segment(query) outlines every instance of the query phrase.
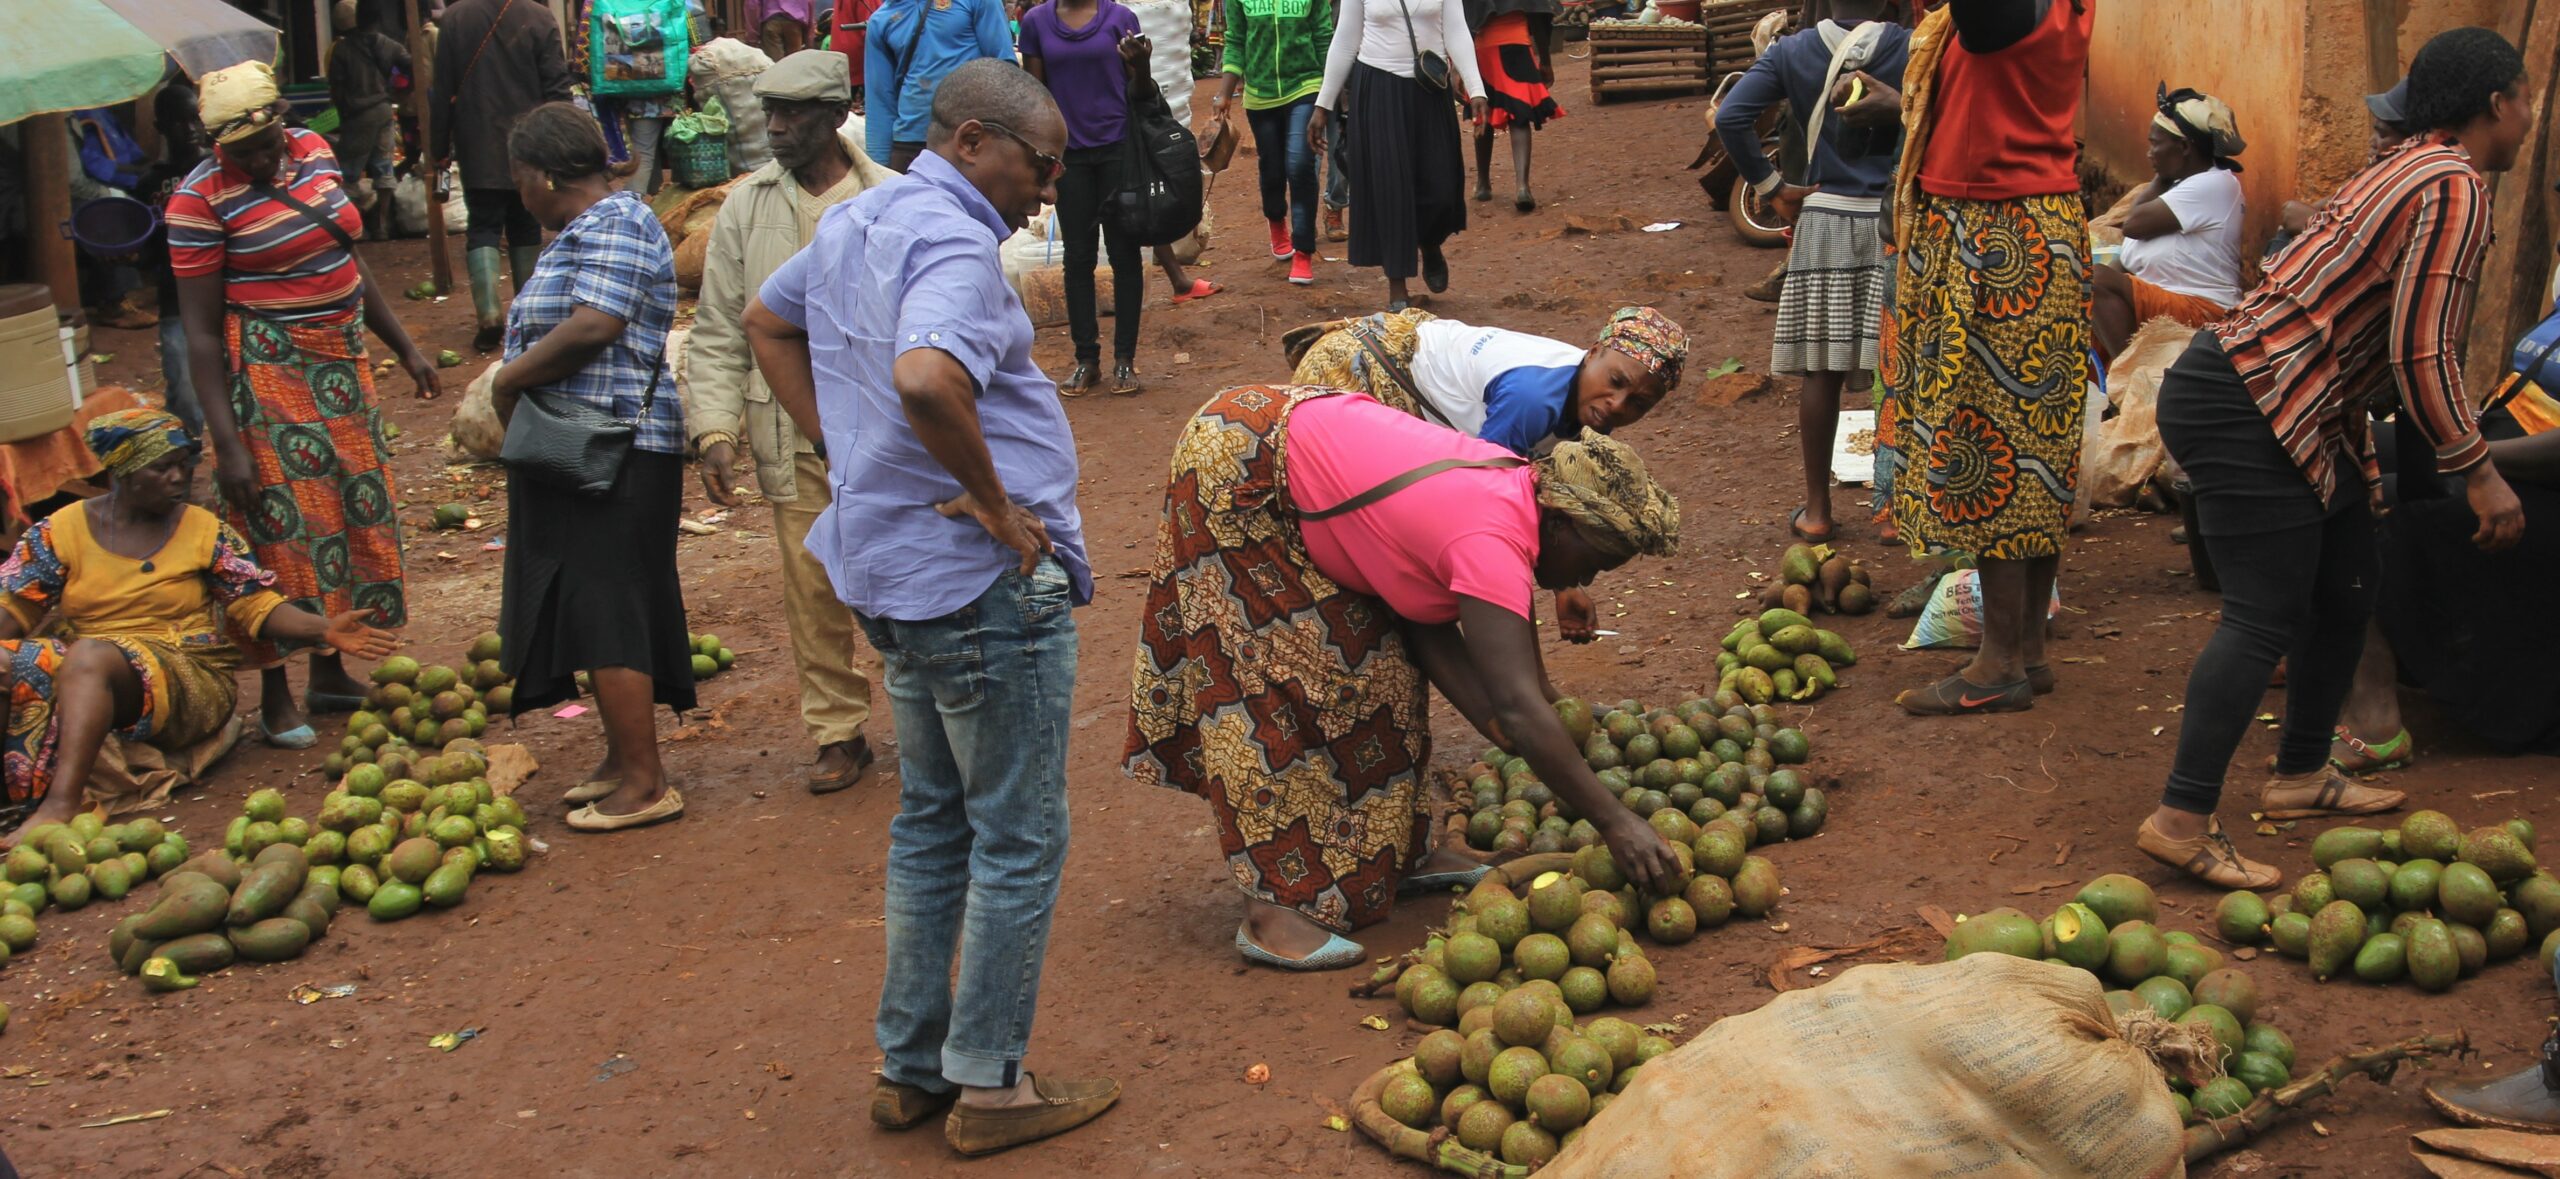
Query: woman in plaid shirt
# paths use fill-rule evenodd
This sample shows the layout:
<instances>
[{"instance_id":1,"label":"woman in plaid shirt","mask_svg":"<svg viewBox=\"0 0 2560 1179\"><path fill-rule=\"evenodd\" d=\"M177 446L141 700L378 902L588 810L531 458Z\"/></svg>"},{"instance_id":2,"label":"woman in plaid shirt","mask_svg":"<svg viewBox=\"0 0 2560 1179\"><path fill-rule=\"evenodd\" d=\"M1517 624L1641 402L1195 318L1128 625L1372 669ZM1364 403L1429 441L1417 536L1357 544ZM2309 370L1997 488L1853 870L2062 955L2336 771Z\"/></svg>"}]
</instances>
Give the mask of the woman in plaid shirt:
<instances>
[{"instance_id":1,"label":"woman in plaid shirt","mask_svg":"<svg viewBox=\"0 0 2560 1179\"><path fill-rule=\"evenodd\" d=\"M520 394L532 389L592 405L637 427L615 485L602 497L586 496L527 476L509 479L509 524L500 625L506 669L516 677L515 712L544 708L577 695L575 673L589 673L607 738L606 757L565 799L586 805L565 820L574 830L607 831L675 818L683 799L665 780L656 747L653 704L683 712L695 706L692 656L675 560L686 447L680 399L664 355L676 303L672 250L657 220L637 194L617 189L599 125L573 104L556 101L525 115L511 134L509 149L518 195L553 238L508 309L503 366L494 377L493 402L502 419L511 417Z\"/></svg>"},{"instance_id":2,"label":"woman in plaid shirt","mask_svg":"<svg viewBox=\"0 0 2560 1179\"><path fill-rule=\"evenodd\" d=\"M2379 487L2369 432L2371 400L2398 387L2400 408L2434 447L2437 468L2464 481L2484 551L2512 546L2525 525L2517 498L2490 464L2458 363L2491 224L2484 174L2508 170L2533 122L2518 50L2490 30L2464 27L2432 38L2412 62L2405 115L2413 137L2349 180L2234 312L2201 333L2163 381L2157 414L2165 446L2192 479L2199 528L2225 590L2222 620L2192 670L2177 752L2159 808L2140 826L2136 842L2146 854L2222 888L2267 888L2282 878L2275 868L2243 858L2213 823L2223 778L2279 659L2288 659L2287 702L2277 761L2256 808L2273 820L2381 813L2399 806L2402 794L2356 784L2328 763L2332 734L2361 654L2379 571L2372 501Z\"/></svg>"}]
</instances>

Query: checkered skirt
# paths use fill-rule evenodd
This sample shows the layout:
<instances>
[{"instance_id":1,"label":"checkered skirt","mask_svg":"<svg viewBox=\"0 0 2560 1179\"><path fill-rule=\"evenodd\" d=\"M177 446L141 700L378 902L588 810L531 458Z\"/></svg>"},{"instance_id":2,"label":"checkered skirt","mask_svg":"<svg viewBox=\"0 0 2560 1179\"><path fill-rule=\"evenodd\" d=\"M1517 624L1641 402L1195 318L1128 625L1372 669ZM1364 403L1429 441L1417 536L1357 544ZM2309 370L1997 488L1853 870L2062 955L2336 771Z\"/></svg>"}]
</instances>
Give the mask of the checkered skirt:
<instances>
[{"instance_id":1,"label":"checkered skirt","mask_svg":"<svg viewBox=\"0 0 2560 1179\"><path fill-rule=\"evenodd\" d=\"M1773 336L1771 371L1780 374L1873 371L1877 365L1879 321L1890 276L1879 234L1880 212L1842 210L1809 203L1796 224Z\"/></svg>"}]
</instances>

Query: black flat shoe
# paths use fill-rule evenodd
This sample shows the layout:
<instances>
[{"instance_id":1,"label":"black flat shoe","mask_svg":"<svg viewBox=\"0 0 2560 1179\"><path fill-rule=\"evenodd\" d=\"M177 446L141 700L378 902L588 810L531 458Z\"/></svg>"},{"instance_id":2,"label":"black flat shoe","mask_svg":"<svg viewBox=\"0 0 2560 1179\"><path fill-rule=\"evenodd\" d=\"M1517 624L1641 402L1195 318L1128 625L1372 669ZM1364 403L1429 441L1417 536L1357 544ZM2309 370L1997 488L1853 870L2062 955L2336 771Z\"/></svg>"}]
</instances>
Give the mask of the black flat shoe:
<instances>
[{"instance_id":1,"label":"black flat shoe","mask_svg":"<svg viewBox=\"0 0 2560 1179\"><path fill-rule=\"evenodd\" d=\"M1434 294L1443 293L1448 289L1450 278L1448 264L1444 254L1436 247L1424 250L1422 257L1422 276L1429 291Z\"/></svg>"},{"instance_id":2,"label":"black flat shoe","mask_svg":"<svg viewBox=\"0 0 2560 1179\"><path fill-rule=\"evenodd\" d=\"M1068 375L1059 385L1060 396L1070 398L1081 397L1092 391L1099 381L1098 362L1088 361L1078 361Z\"/></svg>"}]
</instances>

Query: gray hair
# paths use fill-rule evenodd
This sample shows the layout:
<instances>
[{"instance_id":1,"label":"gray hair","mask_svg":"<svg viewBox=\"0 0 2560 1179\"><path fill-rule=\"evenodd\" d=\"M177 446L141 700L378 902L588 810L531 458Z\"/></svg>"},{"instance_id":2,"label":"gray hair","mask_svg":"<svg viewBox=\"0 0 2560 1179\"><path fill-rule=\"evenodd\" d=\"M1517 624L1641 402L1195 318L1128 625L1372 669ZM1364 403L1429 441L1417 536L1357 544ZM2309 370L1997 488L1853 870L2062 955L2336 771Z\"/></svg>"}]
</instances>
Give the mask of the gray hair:
<instances>
[{"instance_id":1,"label":"gray hair","mask_svg":"<svg viewBox=\"0 0 2560 1179\"><path fill-rule=\"evenodd\" d=\"M968 62L942 78L931 105L930 142L945 143L960 126L971 121L994 122L1022 133L1044 113L1056 114L1056 103L1048 88L1021 66L1009 61L985 58Z\"/></svg>"}]
</instances>

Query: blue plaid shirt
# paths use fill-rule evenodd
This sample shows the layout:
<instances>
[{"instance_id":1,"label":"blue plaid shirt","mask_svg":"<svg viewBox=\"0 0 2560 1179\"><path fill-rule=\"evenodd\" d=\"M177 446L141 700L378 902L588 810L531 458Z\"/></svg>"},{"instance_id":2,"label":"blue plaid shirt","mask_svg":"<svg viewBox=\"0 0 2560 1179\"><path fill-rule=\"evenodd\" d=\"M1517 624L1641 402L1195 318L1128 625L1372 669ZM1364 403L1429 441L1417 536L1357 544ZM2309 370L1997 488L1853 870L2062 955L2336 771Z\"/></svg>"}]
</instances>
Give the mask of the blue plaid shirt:
<instances>
[{"instance_id":1,"label":"blue plaid shirt","mask_svg":"<svg viewBox=\"0 0 2560 1179\"><path fill-rule=\"evenodd\" d=\"M545 249L509 309L503 356L511 361L585 305L625 321L625 332L573 377L548 388L637 423L635 448L674 455L686 454L681 401L664 353L677 301L672 250L660 224L640 197L618 190L571 220ZM656 394L645 419L640 410L655 372Z\"/></svg>"}]
</instances>

